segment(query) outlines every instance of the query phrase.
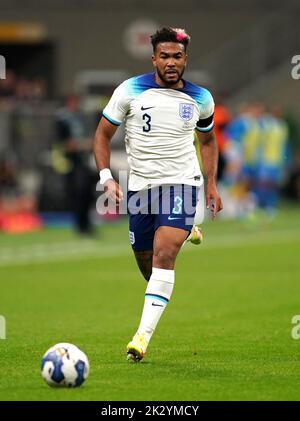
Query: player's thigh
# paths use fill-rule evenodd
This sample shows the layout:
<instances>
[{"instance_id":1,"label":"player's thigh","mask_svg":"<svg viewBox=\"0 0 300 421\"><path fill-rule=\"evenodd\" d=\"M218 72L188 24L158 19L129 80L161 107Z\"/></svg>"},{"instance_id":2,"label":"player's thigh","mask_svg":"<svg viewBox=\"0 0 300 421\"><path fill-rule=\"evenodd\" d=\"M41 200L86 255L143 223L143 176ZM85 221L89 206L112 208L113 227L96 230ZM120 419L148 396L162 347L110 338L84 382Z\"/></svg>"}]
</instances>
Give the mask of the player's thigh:
<instances>
[{"instance_id":1,"label":"player's thigh","mask_svg":"<svg viewBox=\"0 0 300 421\"><path fill-rule=\"evenodd\" d=\"M154 240L154 219L153 215L148 215L139 214L135 215L129 215L129 236L131 245L139 268L144 278L148 281L150 278L152 271L153 242Z\"/></svg>"},{"instance_id":2,"label":"player's thigh","mask_svg":"<svg viewBox=\"0 0 300 421\"><path fill-rule=\"evenodd\" d=\"M180 229L186 232L186 238L193 227L196 209L198 194L198 187L187 185L176 185L174 186L163 186L161 190L159 212L156 217L155 222L155 231L160 227L168 227Z\"/></svg>"},{"instance_id":3,"label":"player's thigh","mask_svg":"<svg viewBox=\"0 0 300 421\"><path fill-rule=\"evenodd\" d=\"M167 226L159 226L156 231L154 236L153 253L153 267L165 269L173 269L175 264L176 257L188 235L188 231L180 228L176 228Z\"/></svg>"},{"instance_id":4,"label":"player's thigh","mask_svg":"<svg viewBox=\"0 0 300 421\"><path fill-rule=\"evenodd\" d=\"M134 192L130 192L129 190L127 198L127 206L129 218L129 236L131 245L134 252L149 250L153 250L153 243L155 227L155 216L151 214L149 210L148 195L148 191Z\"/></svg>"},{"instance_id":5,"label":"player's thigh","mask_svg":"<svg viewBox=\"0 0 300 421\"><path fill-rule=\"evenodd\" d=\"M135 251L153 250L154 228L154 217L151 215L146 215L139 214L135 215L129 215L129 237L132 248Z\"/></svg>"},{"instance_id":6,"label":"player's thigh","mask_svg":"<svg viewBox=\"0 0 300 421\"><path fill-rule=\"evenodd\" d=\"M153 250L153 266L158 267L173 268L175 263L176 256L187 237L193 226L197 200L197 188L193 186L179 185L173 186L163 186L160 199L160 213L157 215L155 223L155 232Z\"/></svg>"},{"instance_id":7,"label":"player's thigh","mask_svg":"<svg viewBox=\"0 0 300 421\"><path fill-rule=\"evenodd\" d=\"M154 255L162 249L167 250L165 251L170 251L170 254L178 252L186 239L190 231L181 228L177 228L166 226L160 226L155 232L153 246L153 253Z\"/></svg>"},{"instance_id":8,"label":"player's thigh","mask_svg":"<svg viewBox=\"0 0 300 421\"><path fill-rule=\"evenodd\" d=\"M139 268L144 277L147 281L149 280L152 272L152 266L153 244L155 228L155 216L151 212L151 197L152 195L150 189L137 192L128 192L127 201L129 217L129 233L131 245ZM153 192L154 200L158 197Z\"/></svg>"}]
</instances>

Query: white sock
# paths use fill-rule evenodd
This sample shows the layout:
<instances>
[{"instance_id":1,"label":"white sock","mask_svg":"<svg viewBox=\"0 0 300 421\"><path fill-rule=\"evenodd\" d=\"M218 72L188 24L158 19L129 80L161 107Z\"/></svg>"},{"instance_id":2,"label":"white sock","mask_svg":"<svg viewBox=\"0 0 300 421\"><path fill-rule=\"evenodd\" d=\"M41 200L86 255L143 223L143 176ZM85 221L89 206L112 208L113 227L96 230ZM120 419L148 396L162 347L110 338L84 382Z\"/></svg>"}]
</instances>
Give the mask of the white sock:
<instances>
[{"instance_id":1,"label":"white sock","mask_svg":"<svg viewBox=\"0 0 300 421\"><path fill-rule=\"evenodd\" d=\"M174 270L161 269L152 267L152 274L148 283L145 295L145 301L141 321L138 330L138 334L144 333L146 341L149 342L160 318L172 294L174 283Z\"/></svg>"}]
</instances>

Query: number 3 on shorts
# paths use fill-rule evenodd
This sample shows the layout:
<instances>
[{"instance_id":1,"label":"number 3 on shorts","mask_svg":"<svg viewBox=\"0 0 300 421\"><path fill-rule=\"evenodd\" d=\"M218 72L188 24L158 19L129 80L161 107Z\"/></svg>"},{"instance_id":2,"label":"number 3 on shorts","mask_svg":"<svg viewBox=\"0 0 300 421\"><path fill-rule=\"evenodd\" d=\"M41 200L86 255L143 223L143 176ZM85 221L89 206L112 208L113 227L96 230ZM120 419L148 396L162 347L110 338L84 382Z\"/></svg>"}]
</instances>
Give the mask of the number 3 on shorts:
<instances>
[{"instance_id":1,"label":"number 3 on shorts","mask_svg":"<svg viewBox=\"0 0 300 421\"><path fill-rule=\"evenodd\" d=\"M180 196L176 196L174 199L174 203L175 205L172 210L172 213L175 214L181 214L182 212L182 203L183 201L181 197Z\"/></svg>"}]
</instances>

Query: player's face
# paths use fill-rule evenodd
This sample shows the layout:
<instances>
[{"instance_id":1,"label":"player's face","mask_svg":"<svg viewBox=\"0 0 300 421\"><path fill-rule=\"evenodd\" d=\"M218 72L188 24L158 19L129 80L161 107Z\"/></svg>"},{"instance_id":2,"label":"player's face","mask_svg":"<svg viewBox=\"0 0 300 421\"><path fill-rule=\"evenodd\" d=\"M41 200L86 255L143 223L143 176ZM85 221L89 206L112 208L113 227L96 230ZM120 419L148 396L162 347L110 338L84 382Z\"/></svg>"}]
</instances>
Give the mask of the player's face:
<instances>
[{"instance_id":1,"label":"player's face","mask_svg":"<svg viewBox=\"0 0 300 421\"><path fill-rule=\"evenodd\" d=\"M180 82L186 66L187 59L187 55L184 49L184 45L179 43L173 42L164 42L157 45L155 53L152 57L152 62L157 74L157 82L163 86L173 87L175 88L180 87Z\"/></svg>"}]
</instances>

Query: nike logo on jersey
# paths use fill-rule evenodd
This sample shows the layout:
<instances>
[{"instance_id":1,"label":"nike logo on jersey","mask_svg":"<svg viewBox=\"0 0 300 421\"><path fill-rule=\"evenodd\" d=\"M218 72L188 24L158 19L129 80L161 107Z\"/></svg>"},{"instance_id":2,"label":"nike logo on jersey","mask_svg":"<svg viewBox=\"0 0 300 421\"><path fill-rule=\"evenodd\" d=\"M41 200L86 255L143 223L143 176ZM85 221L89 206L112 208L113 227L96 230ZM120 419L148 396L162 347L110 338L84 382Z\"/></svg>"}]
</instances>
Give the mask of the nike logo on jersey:
<instances>
[{"instance_id":1,"label":"nike logo on jersey","mask_svg":"<svg viewBox=\"0 0 300 421\"><path fill-rule=\"evenodd\" d=\"M157 303L152 302L152 306L156 306L163 307L163 305L155 304Z\"/></svg>"},{"instance_id":2,"label":"nike logo on jersey","mask_svg":"<svg viewBox=\"0 0 300 421\"><path fill-rule=\"evenodd\" d=\"M146 107L142 106L141 109L142 111L147 110L153 108L155 108L155 106Z\"/></svg>"},{"instance_id":3,"label":"nike logo on jersey","mask_svg":"<svg viewBox=\"0 0 300 421\"><path fill-rule=\"evenodd\" d=\"M177 220L182 218L179 217L174 217L170 216L169 215L168 220Z\"/></svg>"}]
</instances>

